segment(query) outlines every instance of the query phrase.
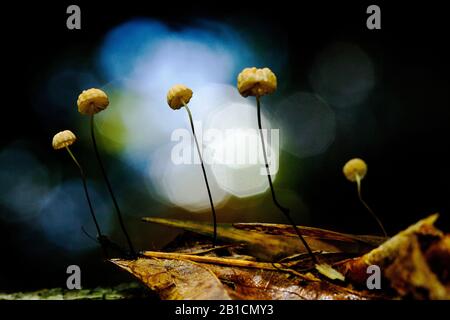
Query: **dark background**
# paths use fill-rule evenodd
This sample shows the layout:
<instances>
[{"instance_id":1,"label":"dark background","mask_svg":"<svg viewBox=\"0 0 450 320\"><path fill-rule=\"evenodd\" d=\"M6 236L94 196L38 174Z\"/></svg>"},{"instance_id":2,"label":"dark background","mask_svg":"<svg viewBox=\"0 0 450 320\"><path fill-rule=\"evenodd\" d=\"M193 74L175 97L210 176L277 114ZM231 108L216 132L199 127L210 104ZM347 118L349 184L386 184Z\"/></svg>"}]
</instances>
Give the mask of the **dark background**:
<instances>
[{"instance_id":1,"label":"dark background","mask_svg":"<svg viewBox=\"0 0 450 320\"><path fill-rule=\"evenodd\" d=\"M371 203L391 235L430 213L438 212L442 215L438 226L448 231L450 224L449 138L450 134L449 83L448 14L439 2L418 5L403 1L395 5L376 2L382 9L382 29L371 31L365 27L367 5L372 3L341 1L337 3L302 1L272 3L220 1L158 4L154 1L99 2L77 1L82 9L83 30L74 32L66 29L66 8L70 3L63 2L53 3L12 4L3 10L2 25L3 76L1 148L18 139L30 140L36 149L48 148L49 138L58 128L44 127L34 120L34 114L30 106L36 84L67 47L90 48L113 26L137 16L146 16L162 20L176 28L189 23L194 18L208 18L233 24L236 29L253 26L255 21L266 28L275 31L287 41L289 53L289 67L306 70L312 63L314 56L329 42L335 40L352 41L369 51L382 72L377 75L380 79L369 98L367 103L377 120L378 142L373 144L355 143L353 138L367 134L363 120L354 128L350 137L343 128L339 128L334 143L324 155L302 160L302 166L306 168L308 183L294 183L306 202L313 204L314 214L311 218L310 225L346 232L361 233L377 233L377 227L370 218L362 219L361 206L356 200L353 188L348 188L340 170L336 170L336 159L340 163L355 154L361 154L371 165L370 179L365 182L364 191L367 202ZM0 290L12 291L64 286L66 265L78 263L83 269L83 287L118 283L129 278L101 261L97 252L74 258L53 247L37 234L28 234L25 240L17 240L22 231L20 225L0 221L1 273L9 276L1 278ZM299 73L291 80L300 87L308 87L307 75ZM38 248L42 255L29 254ZM54 154L49 153L48 161L53 161ZM253 30L256 34L265 30ZM284 222L281 218L273 222Z\"/></svg>"}]
</instances>

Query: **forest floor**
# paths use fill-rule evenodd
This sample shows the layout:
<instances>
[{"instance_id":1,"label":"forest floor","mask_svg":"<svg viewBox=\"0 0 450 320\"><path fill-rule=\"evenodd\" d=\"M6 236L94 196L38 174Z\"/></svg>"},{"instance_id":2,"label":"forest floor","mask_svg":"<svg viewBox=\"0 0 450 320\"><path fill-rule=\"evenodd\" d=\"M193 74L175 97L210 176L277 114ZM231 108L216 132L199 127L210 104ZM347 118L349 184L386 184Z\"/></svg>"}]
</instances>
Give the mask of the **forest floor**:
<instances>
[{"instance_id":1,"label":"forest floor","mask_svg":"<svg viewBox=\"0 0 450 320\"><path fill-rule=\"evenodd\" d=\"M112 300L135 299L149 298L148 290L138 282L132 282L130 283L125 283L109 288L105 287L101 287L89 289L73 290L60 288L44 289L32 292L0 293L0 300Z\"/></svg>"}]
</instances>

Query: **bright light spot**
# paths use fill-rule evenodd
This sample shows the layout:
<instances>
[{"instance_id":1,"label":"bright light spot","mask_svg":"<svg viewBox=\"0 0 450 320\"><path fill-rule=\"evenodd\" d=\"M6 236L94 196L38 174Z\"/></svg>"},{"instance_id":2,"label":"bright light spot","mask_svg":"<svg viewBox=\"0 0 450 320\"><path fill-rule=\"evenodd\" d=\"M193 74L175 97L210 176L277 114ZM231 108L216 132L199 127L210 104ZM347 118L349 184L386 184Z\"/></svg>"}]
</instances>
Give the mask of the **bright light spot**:
<instances>
[{"instance_id":1,"label":"bright light spot","mask_svg":"<svg viewBox=\"0 0 450 320\"><path fill-rule=\"evenodd\" d=\"M160 97L161 93L165 93L170 87L176 83L184 83L191 87L195 88L210 82L226 83L233 75L233 56L231 52L221 46L217 48L215 43L203 43L194 38L185 40L182 33L179 39L173 38L161 40L153 52L139 61L136 67L137 72L133 75L132 85L134 89L147 93L154 97Z\"/></svg>"},{"instance_id":2,"label":"bright light spot","mask_svg":"<svg viewBox=\"0 0 450 320\"><path fill-rule=\"evenodd\" d=\"M310 81L314 91L324 98L331 105L342 108L347 107L351 107L359 104L365 100L373 87L375 83L375 73L373 64L369 56L361 49L356 45L345 43L336 43L328 48L318 56L314 66L310 75Z\"/></svg>"},{"instance_id":3,"label":"bright light spot","mask_svg":"<svg viewBox=\"0 0 450 320\"><path fill-rule=\"evenodd\" d=\"M125 88L147 96L156 105L166 104L165 98L168 90L173 84L182 83L194 89L209 83L225 83L233 81L244 64L251 64L253 60L253 55L247 46L240 38L239 34L232 29L220 24L209 23L207 29L197 28L186 28L179 31L171 31L163 24L148 19L146 20L134 20L119 26L111 31L105 39L100 52L100 64L109 81L123 80Z\"/></svg>"},{"instance_id":4,"label":"bright light spot","mask_svg":"<svg viewBox=\"0 0 450 320\"><path fill-rule=\"evenodd\" d=\"M200 165L194 165L171 165L167 166L163 178L163 187L172 203L176 205L184 208L190 211L204 211L210 208L209 200L205 183ZM227 198L227 193L220 189L216 182L214 177L208 165L205 165L206 172L208 176L208 181L210 185L213 201L216 207L219 207Z\"/></svg>"},{"instance_id":5,"label":"bright light spot","mask_svg":"<svg viewBox=\"0 0 450 320\"><path fill-rule=\"evenodd\" d=\"M150 182L154 189L162 200L184 208L184 209L195 212L202 211L207 211L210 207L208 195L200 164L187 164L175 165L170 161L171 151L171 147L167 146L157 150L158 156L152 163L149 169ZM214 176L211 171L209 166L205 165L212 196L215 207L220 207L228 198L228 194L219 187Z\"/></svg>"},{"instance_id":6,"label":"bright light spot","mask_svg":"<svg viewBox=\"0 0 450 320\"><path fill-rule=\"evenodd\" d=\"M194 93L189 105L192 111L197 133L209 128L224 129L234 128L238 129L257 128L256 110L245 102L235 88L236 77L242 68L256 64L258 60L250 48L233 29L223 24L208 22L176 31L159 22L141 19L128 22L117 27L106 36L99 53L99 64L107 80L114 83L108 115L98 114L97 128L102 136L113 143L110 152L120 151L120 155L135 169L144 173L149 177L149 191L163 201L194 211L208 210L209 204L201 170L199 164L177 166L171 162L171 148L176 144L171 139L173 131L182 128L191 130L185 109L174 111L167 105L166 96L168 89L175 84L182 83L191 88ZM235 167L231 166L212 168L206 166L214 200L217 205L227 200L228 194L224 189L237 196L248 196L263 192L268 188L267 176L261 174L261 163ZM232 142L223 140L215 143L226 147ZM196 155L195 145L192 144L191 154ZM244 107L228 108L234 104ZM264 118L264 126L268 129L268 123ZM208 148L208 143L204 143L204 148ZM278 163L277 158L275 162L277 170Z\"/></svg>"},{"instance_id":7,"label":"bright light spot","mask_svg":"<svg viewBox=\"0 0 450 320\"><path fill-rule=\"evenodd\" d=\"M323 99L316 95L304 92L298 92L283 100L276 108L276 115L282 130L281 134L283 149L301 158L318 155L326 151L335 139L336 121L334 112Z\"/></svg>"},{"instance_id":8,"label":"bright light spot","mask_svg":"<svg viewBox=\"0 0 450 320\"><path fill-rule=\"evenodd\" d=\"M108 111L98 115L97 127L101 135L108 141L113 142L110 151L121 151L121 156L136 169L145 172L148 166L148 160L156 148L171 142L170 138L173 130L180 128L189 128L188 118L185 110L174 111L167 106L166 95L170 87L178 83L182 83L190 87L195 92L190 104L196 122L204 122L207 115L222 103L229 102L231 96L236 99L237 89L213 83L221 83L234 82L241 67L253 61L253 54L237 33L232 29L224 25L215 23L207 23L196 28L186 28L179 31L171 30L163 24L149 19L132 20L117 27L106 36L99 53L99 64L108 81L115 84L108 87L114 92ZM108 88L103 88L109 93Z\"/></svg>"},{"instance_id":9,"label":"bright light spot","mask_svg":"<svg viewBox=\"0 0 450 320\"><path fill-rule=\"evenodd\" d=\"M242 103L233 103L223 106L208 122L207 128L211 130L217 130L223 133L219 138L207 144L210 154L218 160L213 162L212 166L212 170L220 187L232 194L238 197L246 197L251 196L265 192L269 188L267 176L261 173L264 165L260 143L260 138L257 123L257 115L256 108L241 98ZM266 146L268 155L272 161L272 164L275 170L271 170L273 179L275 179L278 168L278 150L273 150L266 140ZM266 118L262 114L262 122L264 130L271 128ZM224 153L231 155L233 161L222 161L228 156L223 157ZM221 157L216 157L218 153Z\"/></svg>"},{"instance_id":10,"label":"bright light spot","mask_svg":"<svg viewBox=\"0 0 450 320\"><path fill-rule=\"evenodd\" d=\"M164 37L168 36L168 30L163 24L149 19L138 19L123 24L115 28L106 36L100 51L99 62L106 76L111 80L127 78L136 70L136 62L155 48L157 41Z\"/></svg>"},{"instance_id":11,"label":"bright light spot","mask_svg":"<svg viewBox=\"0 0 450 320\"><path fill-rule=\"evenodd\" d=\"M208 123L211 117L215 115L219 111L226 105L232 103L237 103L242 102L242 98L235 86L222 84L213 83L202 86L195 91L193 97L190 102L189 105L195 115L195 120L199 120L205 122L205 127L208 127ZM186 117L186 125L189 124Z\"/></svg>"}]
</instances>

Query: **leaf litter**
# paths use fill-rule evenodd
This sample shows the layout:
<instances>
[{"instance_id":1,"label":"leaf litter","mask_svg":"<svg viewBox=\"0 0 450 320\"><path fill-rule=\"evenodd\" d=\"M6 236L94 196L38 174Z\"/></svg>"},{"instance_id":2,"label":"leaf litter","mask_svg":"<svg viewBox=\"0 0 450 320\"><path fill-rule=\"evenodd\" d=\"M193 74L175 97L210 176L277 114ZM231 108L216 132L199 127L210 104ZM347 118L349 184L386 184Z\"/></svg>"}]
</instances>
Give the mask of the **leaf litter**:
<instances>
[{"instance_id":1,"label":"leaf litter","mask_svg":"<svg viewBox=\"0 0 450 320\"><path fill-rule=\"evenodd\" d=\"M206 223L158 218L143 218L147 222L186 230L161 251L143 251L137 260L114 259L109 260L134 276L163 299L204 300L254 299L275 300L309 300L313 299L330 300L360 300L409 298L422 299L450 299L450 236L435 228L436 214L423 219L389 239L367 235L351 235L317 228L299 227L320 262L316 266L299 243L291 226L284 225L256 223L218 224L218 246L212 249L210 241L212 226ZM383 286L380 290L368 290L366 283L368 278L367 267L374 264L380 267Z\"/></svg>"}]
</instances>

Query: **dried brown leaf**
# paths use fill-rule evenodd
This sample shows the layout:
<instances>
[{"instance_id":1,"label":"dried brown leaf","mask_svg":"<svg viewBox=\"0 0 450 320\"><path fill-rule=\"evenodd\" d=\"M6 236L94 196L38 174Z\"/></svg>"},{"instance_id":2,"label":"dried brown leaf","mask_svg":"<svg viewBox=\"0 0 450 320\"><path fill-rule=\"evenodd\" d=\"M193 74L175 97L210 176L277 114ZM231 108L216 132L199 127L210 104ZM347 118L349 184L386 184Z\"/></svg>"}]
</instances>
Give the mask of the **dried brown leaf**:
<instances>
[{"instance_id":1,"label":"dried brown leaf","mask_svg":"<svg viewBox=\"0 0 450 320\"><path fill-rule=\"evenodd\" d=\"M409 296L415 299L450 299L450 290L441 283L435 273L431 271L425 258L420 248L419 240L415 237L411 237L410 243L406 244L404 249L399 251L395 260L385 268L384 275L389 281L391 287L401 296Z\"/></svg>"},{"instance_id":2,"label":"dried brown leaf","mask_svg":"<svg viewBox=\"0 0 450 320\"><path fill-rule=\"evenodd\" d=\"M380 297L364 291L357 292L342 286L336 285L327 281L323 281L310 274L299 277L287 272L256 269L229 267L221 265L210 264L206 266L213 271L221 281L227 285L229 294L233 299L256 300L350 300L380 299Z\"/></svg>"},{"instance_id":3,"label":"dried brown leaf","mask_svg":"<svg viewBox=\"0 0 450 320\"><path fill-rule=\"evenodd\" d=\"M450 238L432 226L438 215L434 215L422 220L383 243L385 239L380 237L348 235L315 228L301 228L308 242L313 247L321 264L329 264L331 269L315 270L309 255L302 251L297 239L289 226L261 224L220 224L219 237L224 242L232 243L211 248L210 239L212 228L209 224L147 217L146 221L189 230L180 236L167 248L170 252L146 251L137 261L115 260L111 261L134 275L150 288L159 294L162 299L356 299L389 299L399 297L442 299L449 297ZM382 290L368 291L364 289L367 276L367 267L373 264L380 266L385 284ZM366 250L375 244L381 245L357 258L348 259L352 254ZM348 280L356 285L363 285L354 290ZM336 269L345 275L345 279L335 272Z\"/></svg>"},{"instance_id":4,"label":"dried brown leaf","mask_svg":"<svg viewBox=\"0 0 450 320\"><path fill-rule=\"evenodd\" d=\"M276 261L286 257L301 253L305 253L306 250L295 235L295 238L289 231L289 227L284 225L263 224L218 224L218 238L225 242L245 244L246 254L253 256L259 260L264 261ZM321 229L298 226L305 234L305 239L312 250L330 253L345 253L355 255L363 254L383 241L378 237L364 236L354 236ZM149 217L145 217L143 221L179 228L211 237L213 233L213 227L208 223ZM250 232L250 230L256 231L255 225L259 228L268 227L260 232Z\"/></svg>"},{"instance_id":5,"label":"dried brown leaf","mask_svg":"<svg viewBox=\"0 0 450 320\"><path fill-rule=\"evenodd\" d=\"M303 236L322 240L337 241L359 244L362 246L375 247L386 241L385 237L369 235L354 235L318 228L303 226L297 226L301 231ZM234 223L233 226L240 230L252 231L262 233L274 235L279 235L297 237L297 235L293 227L289 225L280 224L258 223Z\"/></svg>"},{"instance_id":6,"label":"dried brown leaf","mask_svg":"<svg viewBox=\"0 0 450 320\"><path fill-rule=\"evenodd\" d=\"M214 274L210 270L190 261L161 259L147 258L139 258L135 260L112 259L111 262L132 274L146 285L152 290L159 294L162 299L179 300L229 300L230 297L222 284Z\"/></svg>"},{"instance_id":7,"label":"dried brown leaf","mask_svg":"<svg viewBox=\"0 0 450 320\"><path fill-rule=\"evenodd\" d=\"M363 285L368 277L367 270L368 266L373 265L380 267L384 278L390 286L402 297L412 297L416 299L450 299L450 289L439 277L440 273L434 273L433 268L440 267L447 265L450 254L450 244L442 232L433 226L439 215L435 214L421 220L393 237L377 248L360 257L339 262L335 265L351 282ZM437 265L432 259L439 261L442 265ZM440 277L446 277L444 270Z\"/></svg>"},{"instance_id":8,"label":"dried brown leaf","mask_svg":"<svg viewBox=\"0 0 450 320\"><path fill-rule=\"evenodd\" d=\"M279 299L286 300L313 299L358 300L380 298L365 291L359 292L317 278L310 273L301 274L289 269L283 269L279 264L259 263L239 260L171 253L146 252L150 257L143 258L133 261L115 259L111 261L131 273L159 295L163 299L209 299L213 300L232 299L258 300L263 299L275 300ZM159 258L153 258L153 256L174 258L173 259ZM218 278L223 285L218 286ZM194 259L195 263L186 259ZM211 274L215 275L211 279Z\"/></svg>"}]
</instances>

